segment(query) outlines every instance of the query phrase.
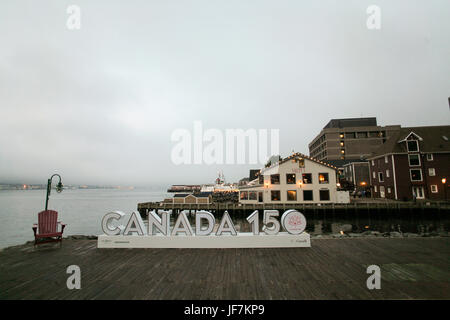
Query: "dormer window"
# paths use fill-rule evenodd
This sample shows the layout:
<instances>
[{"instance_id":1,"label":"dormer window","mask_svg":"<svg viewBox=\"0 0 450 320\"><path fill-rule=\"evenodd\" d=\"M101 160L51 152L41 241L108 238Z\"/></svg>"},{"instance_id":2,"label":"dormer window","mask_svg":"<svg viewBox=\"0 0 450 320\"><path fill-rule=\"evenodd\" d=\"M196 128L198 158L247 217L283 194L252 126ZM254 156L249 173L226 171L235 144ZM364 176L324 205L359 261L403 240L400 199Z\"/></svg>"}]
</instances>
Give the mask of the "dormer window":
<instances>
[{"instance_id":1,"label":"dormer window","mask_svg":"<svg viewBox=\"0 0 450 320\"><path fill-rule=\"evenodd\" d=\"M407 142L407 146L408 152L417 152L419 151L419 147L418 142L417 140L408 140Z\"/></svg>"}]
</instances>

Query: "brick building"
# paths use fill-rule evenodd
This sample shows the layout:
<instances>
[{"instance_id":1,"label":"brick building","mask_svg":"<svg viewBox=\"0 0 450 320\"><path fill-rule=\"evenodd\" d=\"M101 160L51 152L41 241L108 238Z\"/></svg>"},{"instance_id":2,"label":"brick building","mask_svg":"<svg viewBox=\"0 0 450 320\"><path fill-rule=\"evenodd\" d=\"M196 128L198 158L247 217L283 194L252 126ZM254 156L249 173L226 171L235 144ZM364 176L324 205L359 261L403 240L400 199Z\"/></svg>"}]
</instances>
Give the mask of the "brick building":
<instances>
[{"instance_id":1,"label":"brick building","mask_svg":"<svg viewBox=\"0 0 450 320\"><path fill-rule=\"evenodd\" d=\"M383 145L368 158L372 187L372 193L374 197L402 200L413 200L415 195L417 199L443 200L449 197L450 157L450 126L431 126L427 127L406 127L393 134ZM442 183L445 178L447 183Z\"/></svg>"}]
</instances>

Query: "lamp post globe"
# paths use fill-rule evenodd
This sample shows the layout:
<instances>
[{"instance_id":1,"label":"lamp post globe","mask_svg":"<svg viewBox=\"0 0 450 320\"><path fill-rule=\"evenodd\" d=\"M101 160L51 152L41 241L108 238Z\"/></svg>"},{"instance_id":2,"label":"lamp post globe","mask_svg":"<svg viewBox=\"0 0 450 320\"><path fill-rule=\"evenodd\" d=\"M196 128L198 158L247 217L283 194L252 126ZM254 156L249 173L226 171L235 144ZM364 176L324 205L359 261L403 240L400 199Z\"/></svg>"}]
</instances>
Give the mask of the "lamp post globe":
<instances>
[{"instance_id":1,"label":"lamp post globe","mask_svg":"<svg viewBox=\"0 0 450 320\"><path fill-rule=\"evenodd\" d=\"M59 179L59 181L56 187L56 191L59 193L62 192L63 188L63 185L61 181L61 176L58 174L54 174L48 179L47 188L47 193L46 198L45 209L47 212L48 206L48 202L51 191L51 183L54 176L57 176Z\"/></svg>"}]
</instances>

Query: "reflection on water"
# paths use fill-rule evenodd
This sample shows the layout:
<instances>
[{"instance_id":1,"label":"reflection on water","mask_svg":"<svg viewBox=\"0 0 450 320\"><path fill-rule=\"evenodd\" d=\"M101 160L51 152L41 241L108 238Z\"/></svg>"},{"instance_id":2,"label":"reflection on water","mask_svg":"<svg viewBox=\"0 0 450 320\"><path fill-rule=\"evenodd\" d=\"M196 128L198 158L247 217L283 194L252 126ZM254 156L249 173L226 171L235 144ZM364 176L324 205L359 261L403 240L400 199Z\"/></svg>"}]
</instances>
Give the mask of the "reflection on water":
<instances>
[{"instance_id":1,"label":"reflection on water","mask_svg":"<svg viewBox=\"0 0 450 320\"><path fill-rule=\"evenodd\" d=\"M387 232L414 233L421 234L435 232L448 232L450 229L450 217L445 213L429 213L423 214L419 212L404 212L406 213L387 214L380 217L375 213L373 217L370 213L364 213L364 217L351 215L344 217L330 215L330 217L324 217L325 215L319 218L312 215L305 215L307 222L306 231L312 235L338 234L342 231L346 233L361 233L367 231L378 231L382 233ZM251 232L251 225L247 222L245 218L231 215L232 220L235 225L237 231L244 232ZM195 227L195 216L185 211L193 228ZM214 230L216 230L221 219L221 215L215 215L216 219L216 224ZM176 217L172 213L171 218L171 226L175 224ZM259 222L261 231L263 219L261 211Z\"/></svg>"},{"instance_id":2,"label":"reflection on water","mask_svg":"<svg viewBox=\"0 0 450 320\"><path fill-rule=\"evenodd\" d=\"M97 189L93 190L65 190L61 193L52 193L48 207L59 212L58 220L67 224L63 235L97 235L102 234L101 219L108 212L115 210L123 211L126 215L126 219L137 208L137 204L141 202L156 201L169 197L164 190L158 191L141 189L129 190L113 190ZM431 210L425 211L387 212L364 210L353 213L347 213L325 214L320 212L312 214L304 213L307 220L306 231L312 234L335 234L341 231L359 233L369 230L384 232L394 231L416 233L443 232L449 232L449 214L443 210L439 212ZM16 191L0 191L0 247L22 244L33 239L32 225L37 222L37 213L44 209L46 190L18 190ZM229 212L238 232L251 232L251 226L245 219L250 213L235 213ZM262 211L259 212L260 229L261 231L263 218ZM190 223L195 227L194 215L190 215ZM216 222L219 223L223 213L216 215ZM280 216L284 213L280 211ZM172 214L172 224L174 218Z\"/></svg>"}]
</instances>

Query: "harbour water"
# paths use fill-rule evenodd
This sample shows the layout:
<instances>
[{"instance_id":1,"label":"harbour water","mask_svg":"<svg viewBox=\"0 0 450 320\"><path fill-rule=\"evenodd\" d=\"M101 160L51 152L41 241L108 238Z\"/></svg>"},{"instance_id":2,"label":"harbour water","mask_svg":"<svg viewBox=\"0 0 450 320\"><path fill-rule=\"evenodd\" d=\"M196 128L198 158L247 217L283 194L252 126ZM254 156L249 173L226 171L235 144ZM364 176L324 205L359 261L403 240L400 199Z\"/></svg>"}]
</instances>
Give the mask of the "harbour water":
<instances>
[{"instance_id":1,"label":"harbour water","mask_svg":"<svg viewBox=\"0 0 450 320\"><path fill-rule=\"evenodd\" d=\"M101 219L106 212L117 210L122 211L128 215L133 211L137 210L137 202L159 201L169 196L164 189L160 191L141 189L126 190L120 189L69 189L59 193L52 191L49 202L48 209L58 210L58 220L68 225L64 231L64 236L71 235L101 235ZM37 222L37 213L45 209L46 190L14 190L12 191L0 191L0 248L22 244L27 241L34 240L32 225Z\"/></svg>"},{"instance_id":2,"label":"harbour water","mask_svg":"<svg viewBox=\"0 0 450 320\"><path fill-rule=\"evenodd\" d=\"M144 202L159 201L172 195L166 193L165 188L160 190L136 189L132 190L110 189L85 189L65 190L61 193L52 192L48 208L58 211L60 221L67 224L64 235L102 235L101 220L105 213L116 210L122 211L128 215L137 209L137 203ZM326 234L337 234L342 231L347 232L360 233L366 231L415 233L433 233L448 232L450 227L450 219L447 212L422 212L419 210L410 212L383 214L367 212L343 214L316 214L306 215L307 221L306 231L313 235ZM34 239L32 225L37 222L37 213L44 209L46 190L17 190L12 191L0 191L0 248L21 244ZM250 232L250 226L244 217L231 216L239 231ZM262 213L260 213L260 224L262 221ZM194 219L191 217L192 224Z\"/></svg>"}]
</instances>

